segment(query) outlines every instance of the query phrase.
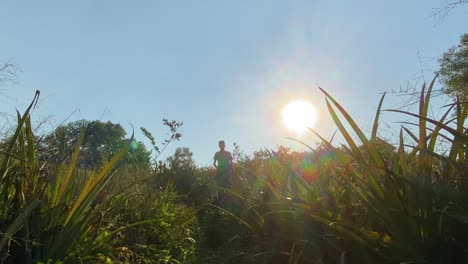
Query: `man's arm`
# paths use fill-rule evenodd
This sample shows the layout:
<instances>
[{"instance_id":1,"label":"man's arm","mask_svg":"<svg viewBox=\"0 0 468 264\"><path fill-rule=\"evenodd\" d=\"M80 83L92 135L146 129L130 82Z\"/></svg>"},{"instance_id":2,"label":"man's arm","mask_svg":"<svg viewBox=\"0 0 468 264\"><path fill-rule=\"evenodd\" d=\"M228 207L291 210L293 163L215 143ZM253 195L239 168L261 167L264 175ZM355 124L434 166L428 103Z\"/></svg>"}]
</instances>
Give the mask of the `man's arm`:
<instances>
[{"instance_id":1,"label":"man's arm","mask_svg":"<svg viewBox=\"0 0 468 264\"><path fill-rule=\"evenodd\" d=\"M232 173L234 169L233 162L233 158L230 152L229 155L229 160L228 158L229 165L231 172Z\"/></svg>"},{"instance_id":2,"label":"man's arm","mask_svg":"<svg viewBox=\"0 0 468 264\"><path fill-rule=\"evenodd\" d=\"M216 164L217 158L217 152L214 156L213 161L213 165L216 169L217 167L217 162Z\"/></svg>"}]
</instances>

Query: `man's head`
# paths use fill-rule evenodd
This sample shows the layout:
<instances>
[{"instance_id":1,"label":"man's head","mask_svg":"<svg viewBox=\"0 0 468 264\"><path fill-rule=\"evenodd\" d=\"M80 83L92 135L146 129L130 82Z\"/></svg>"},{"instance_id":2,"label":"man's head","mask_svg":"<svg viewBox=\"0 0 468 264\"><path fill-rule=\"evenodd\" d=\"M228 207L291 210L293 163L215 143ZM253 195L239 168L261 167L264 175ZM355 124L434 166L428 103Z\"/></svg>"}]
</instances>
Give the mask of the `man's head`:
<instances>
[{"instance_id":1,"label":"man's head","mask_svg":"<svg viewBox=\"0 0 468 264\"><path fill-rule=\"evenodd\" d=\"M220 149L223 150L225 149L225 142L222 140L221 139L218 143Z\"/></svg>"}]
</instances>

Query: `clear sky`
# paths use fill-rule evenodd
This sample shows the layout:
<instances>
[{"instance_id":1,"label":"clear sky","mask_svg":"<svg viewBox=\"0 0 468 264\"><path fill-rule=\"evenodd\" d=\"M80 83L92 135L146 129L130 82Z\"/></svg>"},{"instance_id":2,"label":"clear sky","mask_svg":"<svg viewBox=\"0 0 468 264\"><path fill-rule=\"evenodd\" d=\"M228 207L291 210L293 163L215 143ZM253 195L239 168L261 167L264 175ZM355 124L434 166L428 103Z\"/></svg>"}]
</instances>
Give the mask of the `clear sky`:
<instances>
[{"instance_id":1,"label":"clear sky","mask_svg":"<svg viewBox=\"0 0 468 264\"><path fill-rule=\"evenodd\" d=\"M198 164L210 164L219 139L224 139L229 150L236 141L247 154L262 147L271 148L281 144L297 148L296 143L284 138L291 136L280 122L279 110L290 99L308 99L319 109L319 120L315 128L328 138L334 131L327 115L323 95L315 88L318 84L334 95L355 117L363 128L368 129L381 93L416 83L422 75L429 81L437 67L437 57L459 41L459 35L468 32L468 4L452 10L445 18L434 16L436 9L446 5L446 0L396 1L331 1L319 0L297 1L81 1L4 1L0 2L0 63L12 61L22 69L15 83L0 87L0 112L14 114L15 109L24 109L37 89L41 89L41 101L34 114L37 123L47 118L46 131L63 122L81 119L109 121L122 124L130 134L131 124L137 129L143 125L158 139L163 140L165 131L162 126L162 118L183 121L183 139L171 146L166 154L171 154L175 147L186 146L191 149ZM391 107L401 103L397 96L390 97L384 106ZM302 139L312 144L315 139L308 135ZM143 140L141 133L137 133L138 140Z\"/></svg>"}]
</instances>

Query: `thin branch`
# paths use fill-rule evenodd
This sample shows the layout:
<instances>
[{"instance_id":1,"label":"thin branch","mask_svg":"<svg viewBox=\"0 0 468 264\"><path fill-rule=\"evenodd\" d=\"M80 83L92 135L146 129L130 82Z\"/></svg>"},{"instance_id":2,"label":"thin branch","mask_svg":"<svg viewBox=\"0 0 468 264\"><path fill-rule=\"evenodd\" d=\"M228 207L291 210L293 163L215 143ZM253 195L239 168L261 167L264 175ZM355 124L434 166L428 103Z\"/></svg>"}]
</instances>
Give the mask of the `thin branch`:
<instances>
[{"instance_id":1,"label":"thin branch","mask_svg":"<svg viewBox=\"0 0 468 264\"><path fill-rule=\"evenodd\" d=\"M433 14L435 17L439 17L442 19L443 19L448 16L449 13L455 8L463 4L468 4L468 0L459 0L455 1L445 1L446 3L446 5L440 8L435 8L435 13Z\"/></svg>"}]
</instances>

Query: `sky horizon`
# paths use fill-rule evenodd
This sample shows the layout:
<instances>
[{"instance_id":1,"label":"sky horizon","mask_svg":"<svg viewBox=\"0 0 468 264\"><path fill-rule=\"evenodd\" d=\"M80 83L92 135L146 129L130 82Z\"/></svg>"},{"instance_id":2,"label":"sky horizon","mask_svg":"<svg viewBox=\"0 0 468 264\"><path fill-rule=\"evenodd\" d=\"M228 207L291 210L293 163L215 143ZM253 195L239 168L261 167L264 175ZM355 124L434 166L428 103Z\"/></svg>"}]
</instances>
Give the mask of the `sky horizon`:
<instances>
[{"instance_id":1,"label":"sky horizon","mask_svg":"<svg viewBox=\"0 0 468 264\"><path fill-rule=\"evenodd\" d=\"M190 147L199 166L210 165L219 140L225 140L229 151L235 141L247 155L258 149L284 145L299 149L297 143L286 138L293 136L282 124L279 112L286 103L294 99L309 100L318 110L318 122L314 128L328 139L335 130L326 110L324 97L316 87L322 87L338 99L365 130L369 131L381 93L395 91L430 81L437 66L437 58L452 46L458 44L461 35L467 33L468 5L462 5L452 10L444 17L436 15L437 9L447 4L444 0L379 2L370 0L361 2L297 1L217 1L174 3L158 1L144 1L129 4L123 1L83 1L72 3L45 1L30 3L26 6L16 1L6 1L0 4L0 64L12 62L21 69L14 82L0 87L0 109L4 122L11 121L16 109L23 111L32 99L37 88L42 92L40 102L33 115L36 123L48 120L43 128L47 131L64 122L82 119L108 121L121 124L130 135L133 125L138 140L148 143L138 129L144 126L161 142L167 131L162 125L162 118L183 122L181 141L171 144L163 157L173 154L176 147ZM405 99L390 93L383 108L401 106ZM393 129L394 115L383 113L382 130ZM313 144L318 140L308 133L300 139Z\"/></svg>"}]
</instances>

